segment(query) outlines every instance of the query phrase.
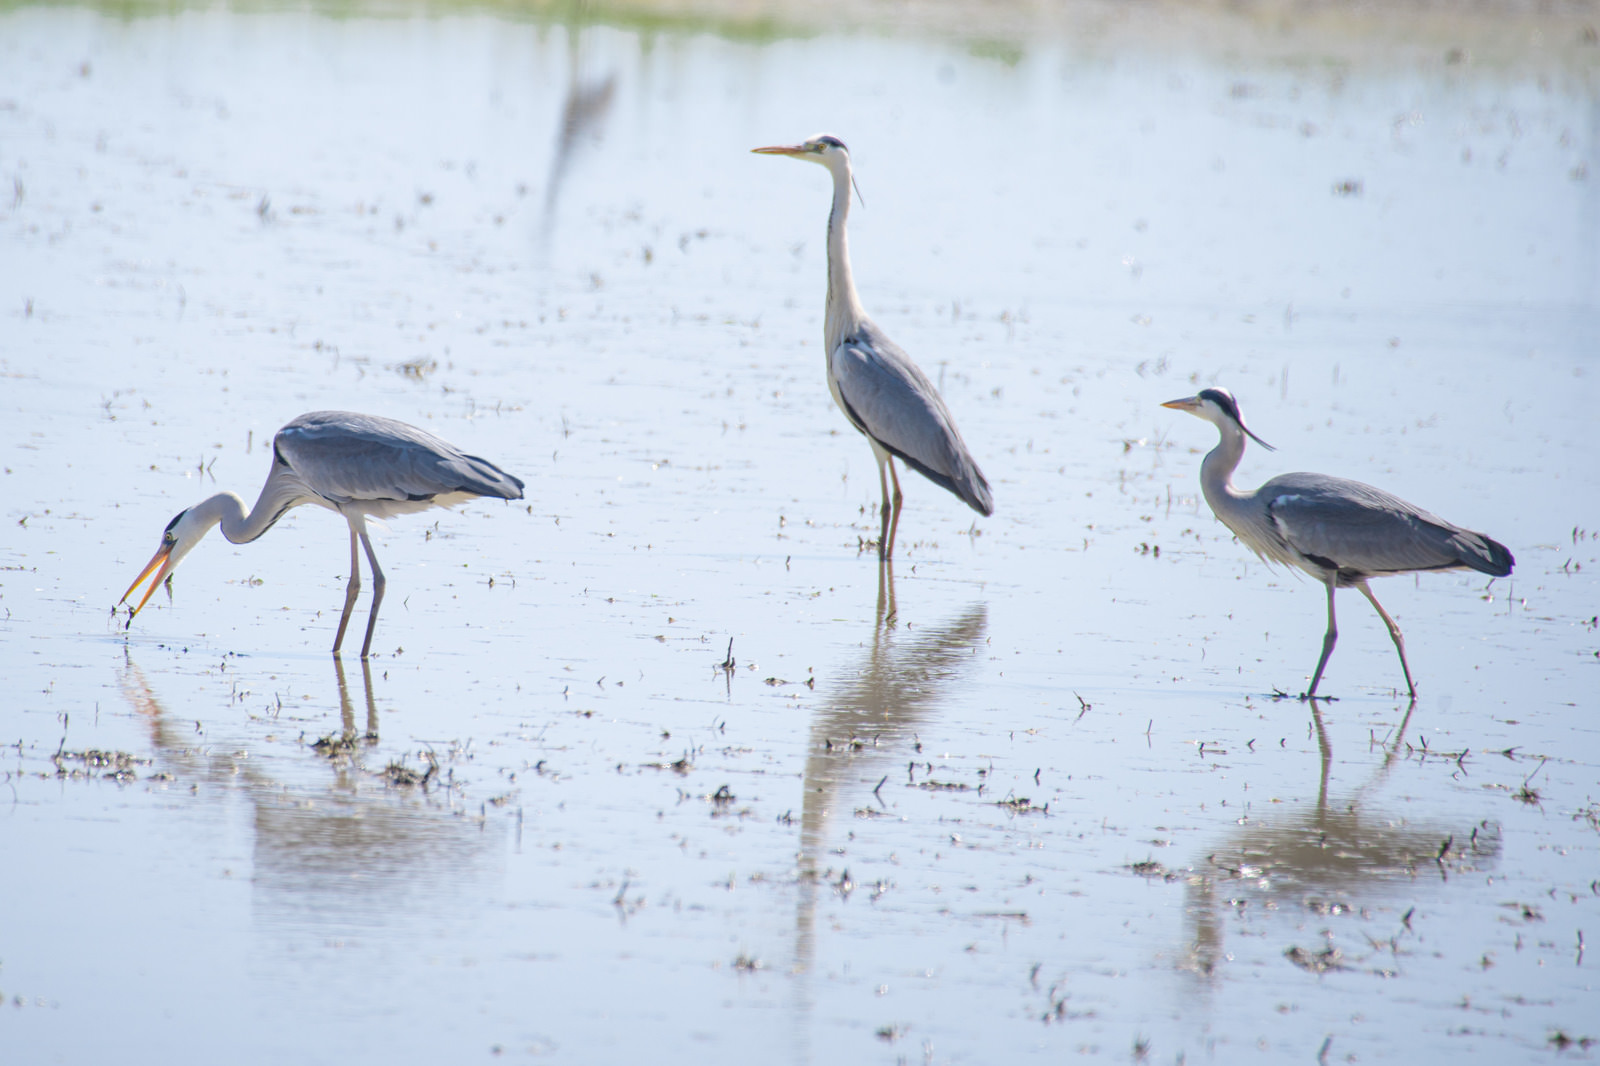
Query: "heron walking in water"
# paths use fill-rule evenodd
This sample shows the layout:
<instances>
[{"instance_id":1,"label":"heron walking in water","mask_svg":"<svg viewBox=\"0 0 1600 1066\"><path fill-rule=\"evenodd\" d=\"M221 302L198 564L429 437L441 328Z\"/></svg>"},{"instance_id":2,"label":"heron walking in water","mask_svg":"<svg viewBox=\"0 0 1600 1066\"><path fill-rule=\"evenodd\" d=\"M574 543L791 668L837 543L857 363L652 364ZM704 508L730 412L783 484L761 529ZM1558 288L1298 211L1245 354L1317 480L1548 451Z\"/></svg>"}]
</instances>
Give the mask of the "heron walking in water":
<instances>
[{"instance_id":1,"label":"heron walking in water","mask_svg":"<svg viewBox=\"0 0 1600 1066\"><path fill-rule=\"evenodd\" d=\"M828 281L824 327L824 350L827 356L827 380L833 397L852 425L866 437L877 461L882 497L880 559L891 559L903 498L893 460L898 459L954 494L985 517L993 514L992 492L938 392L920 368L866 316L853 283L846 231L853 179L848 149L836 136L818 135L798 145L756 148L755 153L785 155L827 167L833 179L833 198L827 233Z\"/></svg>"},{"instance_id":2,"label":"heron walking in water","mask_svg":"<svg viewBox=\"0 0 1600 1066\"><path fill-rule=\"evenodd\" d=\"M1234 489L1230 479L1242 456L1247 436L1273 451L1244 424L1236 399L1225 388L1207 388L1194 397L1169 401L1162 406L1188 412L1217 426L1221 443L1203 459L1200 478L1204 496L1217 518L1263 560L1298 567L1326 585L1328 618L1322 653L1304 697L1314 696L1337 637L1334 602L1336 588L1356 587L1371 603L1386 626L1398 652L1411 699L1416 693L1400 628L1377 601L1368 584L1369 578L1410 572L1472 569L1496 577L1509 575L1516 560L1504 546L1482 534L1463 529L1386 492L1360 482L1313 473L1291 473L1272 478L1253 492Z\"/></svg>"},{"instance_id":3,"label":"heron walking in water","mask_svg":"<svg viewBox=\"0 0 1600 1066\"><path fill-rule=\"evenodd\" d=\"M127 625L184 558L219 522L226 539L237 544L257 540L294 506L316 504L342 514L350 527L351 567L345 602L332 651L338 655L360 587L358 543L365 551L373 577L373 601L360 658L367 660L386 583L366 530L367 518L383 520L436 507L451 507L476 497L522 499L524 483L486 460L467 454L421 429L388 418L348 412L326 411L303 414L285 425L274 438L272 468L255 505L247 512L239 495L223 492L177 514L167 526L157 552L121 598L124 603L148 576L155 574L139 603L130 612Z\"/></svg>"}]
</instances>

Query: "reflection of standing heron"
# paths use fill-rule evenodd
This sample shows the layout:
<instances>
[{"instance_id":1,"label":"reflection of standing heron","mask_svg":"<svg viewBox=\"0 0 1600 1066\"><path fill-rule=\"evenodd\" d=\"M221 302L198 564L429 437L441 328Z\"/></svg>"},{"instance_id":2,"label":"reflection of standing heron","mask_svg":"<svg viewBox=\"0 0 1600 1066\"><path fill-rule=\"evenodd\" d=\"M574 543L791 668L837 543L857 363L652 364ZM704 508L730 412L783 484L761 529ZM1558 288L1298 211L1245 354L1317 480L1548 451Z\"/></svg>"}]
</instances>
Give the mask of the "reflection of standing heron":
<instances>
[{"instance_id":1,"label":"reflection of standing heron","mask_svg":"<svg viewBox=\"0 0 1600 1066\"><path fill-rule=\"evenodd\" d=\"M799 145L756 148L756 153L785 155L817 163L829 169L835 187L827 234L828 286L825 314L825 347L828 383L834 399L853 426L866 436L877 460L882 498L882 532L879 545L880 558L891 558L903 498L892 459L897 457L986 516L993 514L991 489L959 433L941 397L921 369L866 316L853 283L845 226L849 209L852 174L848 149L836 136L819 135ZM892 500L885 468L894 485Z\"/></svg>"},{"instance_id":2,"label":"reflection of standing heron","mask_svg":"<svg viewBox=\"0 0 1600 1066\"><path fill-rule=\"evenodd\" d=\"M1272 449L1245 426L1235 398L1224 388L1207 388L1194 397L1170 401L1162 406L1189 412L1216 425L1221 443L1202 460L1201 483L1205 498L1218 519L1259 556L1267 561L1296 566L1327 586L1328 623L1320 659L1305 696L1314 696L1337 636L1333 599L1337 588L1356 587L1370 601L1386 625L1400 657L1410 696L1416 697L1400 630L1369 589L1368 578L1418 571L1470 568L1497 577L1510 574L1515 559L1504 546L1484 535L1458 527L1384 491L1359 482L1315 473L1289 473L1273 478L1252 492L1235 490L1230 479L1243 454L1246 436Z\"/></svg>"},{"instance_id":3,"label":"reflection of standing heron","mask_svg":"<svg viewBox=\"0 0 1600 1066\"><path fill-rule=\"evenodd\" d=\"M435 507L451 507L480 496L520 500L524 483L485 460L465 454L432 434L389 418L325 410L301 415L284 426L274 438L272 468L254 507L247 514L240 496L224 491L176 515L165 529L159 549L122 597L124 603L153 571L156 575L128 619L129 624L159 586L211 529L220 523L224 537L234 543L248 543L264 535L290 508L311 502L342 514L350 528L351 568L345 603L332 651L337 656L361 585L357 543L364 549L373 574L374 594L361 657L367 659L386 583L366 530L367 518L382 520Z\"/></svg>"},{"instance_id":4,"label":"reflection of standing heron","mask_svg":"<svg viewBox=\"0 0 1600 1066\"><path fill-rule=\"evenodd\" d=\"M582 65L581 35L583 22L589 17L588 4L578 3L576 15L567 29L569 60L568 85L559 122L556 145L547 179L542 230L542 237L547 241L553 229L561 186L583 136L597 138L615 95L616 77L614 73L596 81L585 81L581 75Z\"/></svg>"},{"instance_id":5,"label":"reflection of standing heron","mask_svg":"<svg viewBox=\"0 0 1600 1066\"><path fill-rule=\"evenodd\" d=\"M816 952L816 913L819 883L830 876L825 867L830 821L836 810L845 809L852 792L869 797L886 760L903 757L919 727L976 662L975 649L983 643L987 622L987 606L978 602L939 627L917 628L915 638L896 627L892 562L880 563L878 602L871 644L863 661L845 676L812 721L804 773L800 826L799 882L796 909L796 970L812 971ZM809 988L802 986L801 1013L809 1010Z\"/></svg>"}]
</instances>

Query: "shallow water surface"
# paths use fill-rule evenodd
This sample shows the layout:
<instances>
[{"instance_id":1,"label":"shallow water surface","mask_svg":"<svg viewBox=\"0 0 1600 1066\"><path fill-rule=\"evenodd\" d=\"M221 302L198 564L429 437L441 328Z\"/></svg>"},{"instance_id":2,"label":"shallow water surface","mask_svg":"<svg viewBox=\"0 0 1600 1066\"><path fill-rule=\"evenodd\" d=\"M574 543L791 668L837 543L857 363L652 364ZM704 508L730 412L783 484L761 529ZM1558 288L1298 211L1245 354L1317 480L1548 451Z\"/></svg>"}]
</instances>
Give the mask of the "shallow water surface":
<instances>
[{"instance_id":1,"label":"shallow water surface","mask_svg":"<svg viewBox=\"0 0 1600 1066\"><path fill-rule=\"evenodd\" d=\"M153 1061L926 1061L1514 1061L1593 1055L1597 851L1599 479L1593 455L1600 223L1596 70L1511 18L1493 60L1357 23L1335 49L1214 14L1219 36L1041 34L1008 47L918 31L731 34L456 13L368 17L218 8L123 17L25 6L0 13L0 418L6 496L0 530L0 659L7 682L0 1057L12 1062ZM374 538L390 583L370 665L328 656L349 562L343 524L305 507L249 546L209 538L131 626L111 608L174 512L226 487L253 499L281 423L312 408L358 409L412 421L526 479L527 499L398 519ZM1196 479L1215 430L1158 404L1212 383L1229 386L1274 454L1251 448L1239 483L1306 468L1369 480L1508 544L1519 562L1511 579L1445 573L1376 583L1404 631L1421 698L1408 707L1390 639L1361 598L1346 592L1323 702L1298 702L1324 631L1322 591L1257 561L1209 516ZM828 181L820 170L747 152L824 129L851 143L863 199L850 218L856 278L869 311L935 378L996 491L988 521L912 474L893 567L875 562L877 469L826 393L820 348Z\"/></svg>"}]
</instances>

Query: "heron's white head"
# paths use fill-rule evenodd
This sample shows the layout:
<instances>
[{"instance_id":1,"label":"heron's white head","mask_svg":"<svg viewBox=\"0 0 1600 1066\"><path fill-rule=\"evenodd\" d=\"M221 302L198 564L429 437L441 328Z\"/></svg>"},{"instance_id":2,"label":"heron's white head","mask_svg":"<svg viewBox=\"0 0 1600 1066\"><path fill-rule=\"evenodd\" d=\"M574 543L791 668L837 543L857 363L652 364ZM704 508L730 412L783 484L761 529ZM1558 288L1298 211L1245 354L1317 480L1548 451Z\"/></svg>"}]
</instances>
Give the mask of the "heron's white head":
<instances>
[{"instance_id":1,"label":"heron's white head","mask_svg":"<svg viewBox=\"0 0 1600 1066\"><path fill-rule=\"evenodd\" d=\"M751 150L755 153L764 154L785 155L818 163L831 169L841 164L848 166L849 154L847 147L839 138L830 134L817 134L799 145L762 147Z\"/></svg>"},{"instance_id":2,"label":"heron's white head","mask_svg":"<svg viewBox=\"0 0 1600 1066\"><path fill-rule=\"evenodd\" d=\"M1270 451L1275 449L1252 432L1244 423L1236 400L1226 388L1212 387L1203 390L1195 396L1165 402L1162 407L1185 411L1210 422L1224 432L1234 429L1240 431Z\"/></svg>"},{"instance_id":3,"label":"heron's white head","mask_svg":"<svg viewBox=\"0 0 1600 1066\"><path fill-rule=\"evenodd\" d=\"M164 580L168 581L180 562L204 537L218 523L216 518L203 512L210 510L199 505L180 512L170 521L162 535L161 542L156 552L124 594L118 604L124 603L149 576L154 575L142 597L129 615L129 622L145 605Z\"/></svg>"},{"instance_id":4,"label":"heron's white head","mask_svg":"<svg viewBox=\"0 0 1600 1066\"><path fill-rule=\"evenodd\" d=\"M848 178L851 185L855 190L857 198L861 199L859 187L855 184L848 147L837 137L830 134L817 134L799 145L759 147L751 150L758 154L783 155L816 163L825 167L835 176L836 182L843 178Z\"/></svg>"}]
</instances>

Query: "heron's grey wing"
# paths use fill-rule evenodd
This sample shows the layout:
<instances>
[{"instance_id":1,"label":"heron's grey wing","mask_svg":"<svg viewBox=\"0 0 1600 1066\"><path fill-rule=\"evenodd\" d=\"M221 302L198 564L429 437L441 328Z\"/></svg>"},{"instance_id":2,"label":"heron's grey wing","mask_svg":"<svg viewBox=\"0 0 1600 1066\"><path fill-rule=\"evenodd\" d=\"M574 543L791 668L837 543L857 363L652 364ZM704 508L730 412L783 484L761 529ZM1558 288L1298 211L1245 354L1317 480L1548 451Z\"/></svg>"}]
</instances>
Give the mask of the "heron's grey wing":
<instances>
[{"instance_id":1,"label":"heron's grey wing","mask_svg":"<svg viewBox=\"0 0 1600 1066\"><path fill-rule=\"evenodd\" d=\"M291 467L313 490L336 502L371 500L422 501L457 493L513 499L521 498L523 482L482 459L462 453L452 445L420 429L391 419L348 412L313 412L294 419L280 430L274 441L277 460Z\"/></svg>"},{"instance_id":2,"label":"heron's grey wing","mask_svg":"<svg viewBox=\"0 0 1600 1066\"><path fill-rule=\"evenodd\" d=\"M1323 566L1363 575L1468 567L1496 575L1507 574L1513 561L1508 550L1489 538L1458 527L1389 493L1363 483L1316 474L1296 473L1273 478L1257 491L1279 533L1297 551Z\"/></svg>"},{"instance_id":3,"label":"heron's grey wing","mask_svg":"<svg viewBox=\"0 0 1600 1066\"><path fill-rule=\"evenodd\" d=\"M855 425L896 456L986 516L993 512L991 488L963 441L946 406L927 377L904 352L870 322L843 341L831 355L830 367L847 415Z\"/></svg>"}]
</instances>

